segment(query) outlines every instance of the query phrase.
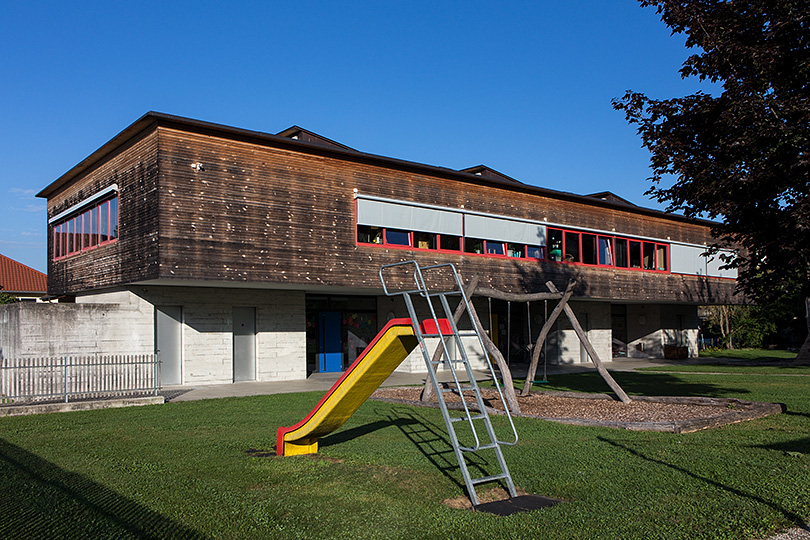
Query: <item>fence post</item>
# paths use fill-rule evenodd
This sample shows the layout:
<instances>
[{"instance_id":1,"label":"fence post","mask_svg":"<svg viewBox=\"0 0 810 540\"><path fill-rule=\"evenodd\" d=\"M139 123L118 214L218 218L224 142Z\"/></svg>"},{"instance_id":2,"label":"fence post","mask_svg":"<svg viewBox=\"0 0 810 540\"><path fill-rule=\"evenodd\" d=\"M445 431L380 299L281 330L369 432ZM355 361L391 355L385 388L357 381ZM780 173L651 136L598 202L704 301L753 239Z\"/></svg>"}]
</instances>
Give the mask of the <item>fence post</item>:
<instances>
[{"instance_id":1,"label":"fence post","mask_svg":"<svg viewBox=\"0 0 810 540\"><path fill-rule=\"evenodd\" d=\"M68 395L68 365L69 357L63 357L63 378L64 396L64 400L66 404L69 400Z\"/></svg>"}]
</instances>

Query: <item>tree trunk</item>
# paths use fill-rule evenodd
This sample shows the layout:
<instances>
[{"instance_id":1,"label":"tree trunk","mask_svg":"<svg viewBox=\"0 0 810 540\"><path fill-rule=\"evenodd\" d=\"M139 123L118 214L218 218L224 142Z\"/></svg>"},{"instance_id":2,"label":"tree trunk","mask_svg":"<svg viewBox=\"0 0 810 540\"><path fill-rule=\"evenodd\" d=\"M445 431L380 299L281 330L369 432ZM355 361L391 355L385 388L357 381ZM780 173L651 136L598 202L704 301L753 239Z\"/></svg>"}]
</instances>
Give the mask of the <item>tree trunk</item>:
<instances>
[{"instance_id":1,"label":"tree trunk","mask_svg":"<svg viewBox=\"0 0 810 540\"><path fill-rule=\"evenodd\" d=\"M489 336L482 331L483 327L473 304L470 302L471 313L470 314L473 319L473 323L479 328L482 339L487 352L494 358L503 378L503 392L506 403L511 411L520 414L520 408L514 388L511 372L502 355Z\"/></svg>"},{"instance_id":2,"label":"tree trunk","mask_svg":"<svg viewBox=\"0 0 810 540\"><path fill-rule=\"evenodd\" d=\"M806 317L807 329L808 333L805 339L804 343L799 352L796 358L796 362L810 362L810 297L805 298Z\"/></svg>"},{"instance_id":3,"label":"tree trunk","mask_svg":"<svg viewBox=\"0 0 810 540\"><path fill-rule=\"evenodd\" d=\"M422 402L426 402L431 400L434 394L434 390L431 378L428 373L420 398ZM476 291L479 279L478 275L474 275L464 292L471 303L471 295ZM465 303L463 297L454 312L453 318L457 325L465 309ZM443 355L444 347L438 344L432 358L432 362L438 362ZM433 364L429 364L428 369L435 370ZM450 339L452 342L452 338L439 338L442 339Z\"/></svg>"},{"instance_id":4,"label":"tree trunk","mask_svg":"<svg viewBox=\"0 0 810 540\"><path fill-rule=\"evenodd\" d=\"M562 312L565 306L573 293L573 289L576 283L574 280L570 280L565 292L561 297L560 301L552 312L542 328L535 345L532 354L532 358L523 388L521 392L521 396L525 396L529 395L539 362L539 359L543 344L554 323Z\"/></svg>"},{"instance_id":5,"label":"tree trunk","mask_svg":"<svg viewBox=\"0 0 810 540\"><path fill-rule=\"evenodd\" d=\"M595 350L586 335L574 313L570 306L566 303L564 310L581 342L585 347L598 372L609 386L623 403L629 403L632 401L604 367ZM559 292L552 282L548 281L545 285L553 292Z\"/></svg>"}]
</instances>

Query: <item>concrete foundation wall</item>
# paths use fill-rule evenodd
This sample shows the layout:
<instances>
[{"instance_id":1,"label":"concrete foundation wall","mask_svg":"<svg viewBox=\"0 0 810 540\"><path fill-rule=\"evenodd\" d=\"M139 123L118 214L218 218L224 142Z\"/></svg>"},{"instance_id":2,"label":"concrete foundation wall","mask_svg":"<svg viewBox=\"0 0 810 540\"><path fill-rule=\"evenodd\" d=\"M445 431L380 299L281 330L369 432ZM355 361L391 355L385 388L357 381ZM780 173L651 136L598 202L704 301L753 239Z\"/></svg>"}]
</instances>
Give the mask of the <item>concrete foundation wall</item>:
<instances>
[{"instance_id":1,"label":"concrete foundation wall","mask_svg":"<svg viewBox=\"0 0 810 540\"><path fill-rule=\"evenodd\" d=\"M155 346L155 306L181 306L183 311L182 330L182 373L183 385L227 383L233 382L233 307L238 306L256 307L256 380L292 380L306 378L305 341L305 311L304 292L296 291L190 288L184 287L133 287L126 290L111 291L78 297L75 304L14 304L0 308L0 353L6 357L32 357L98 354L141 354L154 352Z\"/></svg>"}]
</instances>

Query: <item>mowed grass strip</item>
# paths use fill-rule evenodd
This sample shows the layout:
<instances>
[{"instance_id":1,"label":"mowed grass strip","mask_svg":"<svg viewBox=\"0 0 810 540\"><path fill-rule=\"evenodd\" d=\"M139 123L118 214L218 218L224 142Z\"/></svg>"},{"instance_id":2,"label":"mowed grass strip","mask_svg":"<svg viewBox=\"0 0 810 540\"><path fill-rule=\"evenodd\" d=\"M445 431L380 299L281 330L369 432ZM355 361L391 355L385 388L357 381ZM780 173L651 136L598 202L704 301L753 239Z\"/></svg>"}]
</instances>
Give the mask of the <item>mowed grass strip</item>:
<instances>
[{"instance_id":1,"label":"mowed grass strip","mask_svg":"<svg viewBox=\"0 0 810 540\"><path fill-rule=\"evenodd\" d=\"M626 391L638 395L705 395L787 403L787 414L691 434L669 434L571 426L529 419L516 419L520 443L504 451L516 485L527 491L568 501L553 508L505 517L451 509L441 502L464 494L463 483L438 410L368 401L340 430L322 439L318 456L274 457L275 428L299 421L321 396L315 393L278 395L189 402L146 407L6 418L0 419L0 538L590 538L763 538L778 529L796 525L810 516L810 386L804 377L689 374L617 372L613 374ZM606 391L603 381L594 373L555 376L543 390ZM473 456L473 472L495 473L492 455ZM495 428L506 437L508 425L498 416Z\"/></svg>"}]
</instances>

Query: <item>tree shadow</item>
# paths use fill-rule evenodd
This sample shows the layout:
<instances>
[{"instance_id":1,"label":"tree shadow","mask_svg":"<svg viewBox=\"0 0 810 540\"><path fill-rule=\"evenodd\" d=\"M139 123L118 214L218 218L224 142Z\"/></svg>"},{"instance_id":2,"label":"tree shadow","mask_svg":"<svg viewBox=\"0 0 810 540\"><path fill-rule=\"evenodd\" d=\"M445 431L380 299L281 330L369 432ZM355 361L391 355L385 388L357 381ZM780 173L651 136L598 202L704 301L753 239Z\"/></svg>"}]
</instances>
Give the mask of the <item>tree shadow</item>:
<instances>
[{"instance_id":1,"label":"tree shadow","mask_svg":"<svg viewBox=\"0 0 810 540\"><path fill-rule=\"evenodd\" d=\"M716 397L735 397L750 391L737 387L726 387L714 383L688 381L671 374L647 372L642 373L619 371L611 371L612 376L628 394L652 396ZM564 390L591 393L604 393L609 391L603 379L594 370L587 372L549 375L550 386L556 390Z\"/></svg>"},{"instance_id":2,"label":"tree shadow","mask_svg":"<svg viewBox=\"0 0 810 540\"><path fill-rule=\"evenodd\" d=\"M624 445L617 441L612 440L602 436L597 436L598 440L606 443L616 448L623 450L636 457L645 461L661 465L721 490L725 491L739 497L751 500L767 506L780 513L797 526L806 531L810 531L810 527L807 525L802 517L790 511L776 503L765 499L760 496L724 484L716 480L699 475L680 466L669 463L660 459L650 457L645 455L639 451Z\"/></svg>"},{"instance_id":3,"label":"tree shadow","mask_svg":"<svg viewBox=\"0 0 810 540\"><path fill-rule=\"evenodd\" d=\"M799 456L799 454L803 454L810 455L810 437L803 438L791 441L762 445L754 445L751 447L778 451Z\"/></svg>"},{"instance_id":4,"label":"tree shadow","mask_svg":"<svg viewBox=\"0 0 810 540\"><path fill-rule=\"evenodd\" d=\"M0 481L3 487L0 491L0 505L3 509L3 516L0 522L0 537L5 539L18 538L32 539L41 538L117 538L148 539L170 538L188 540L206 539L203 534L171 520L79 474L70 472L17 446L0 438Z\"/></svg>"}]
</instances>

